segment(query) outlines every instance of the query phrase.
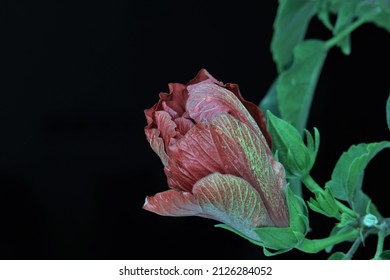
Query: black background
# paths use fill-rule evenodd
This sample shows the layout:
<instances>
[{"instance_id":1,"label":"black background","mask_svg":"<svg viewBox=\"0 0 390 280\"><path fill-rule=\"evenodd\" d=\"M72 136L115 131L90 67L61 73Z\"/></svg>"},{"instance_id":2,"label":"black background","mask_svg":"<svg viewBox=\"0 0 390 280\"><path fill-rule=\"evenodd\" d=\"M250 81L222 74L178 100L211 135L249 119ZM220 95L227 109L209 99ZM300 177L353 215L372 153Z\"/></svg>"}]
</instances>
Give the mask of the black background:
<instances>
[{"instance_id":1,"label":"black background","mask_svg":"<svg viewBox=\"0 0 390 280\"><path fill-rule=\"evenodd\" d=\"M276 76L276 71L269 48L278 1L269 1L265 4L247 1L109 1L79 2L73 5L68 2L5 1L1 12L2 65L0 101L0 259L264 259L261 248L227 231L212 227L217 222L196 217L180 218L162 217L141 209L145 196L167 189L161 161L150 148L143 131L146 122L142 111L157 102L159 92L166 91L168 82L189 82L203 66L220 81L238 83L246 100L258 103ZM321 134L321 147L312 175L321 185L327 181L340 154L352 144L389 139L385 118L385 104L389 91L388 72L390 37L386 31L368 23L352 34L352 55L346 57L337 49L332 49L325 63L313 103L308 128L317 127ZM375 157L366 170L364 187L385 217L390 215L388 199L388 150ZM334 221L310 212L313 238L326 237ZM308 37L325 39L332 35L314 18L308 31ZM294 251L271 259L325 259L328 254L309 255ZM355 258L370 258L374 252L376 238L370 237ZM346 251L348 246L338 246Z\"/></svg>"}]
</instances>

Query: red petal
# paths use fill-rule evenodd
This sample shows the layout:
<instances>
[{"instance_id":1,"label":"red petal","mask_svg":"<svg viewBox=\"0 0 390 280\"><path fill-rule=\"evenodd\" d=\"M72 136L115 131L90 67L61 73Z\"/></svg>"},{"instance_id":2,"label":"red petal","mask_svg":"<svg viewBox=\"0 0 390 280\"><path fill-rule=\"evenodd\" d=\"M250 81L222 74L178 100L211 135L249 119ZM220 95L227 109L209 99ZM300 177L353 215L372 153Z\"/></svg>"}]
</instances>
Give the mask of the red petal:
<instances>
[{"instance_id":1,"label":"red petal","mask_svg":"<svg viewBox=\"0 0 390 280\"><path fill-rule=\"evenodd\" d=\"M170 83L168 85L170 92L169 94L165 93L160 93L160 98L165 101L166 105L168 106L176 112L177 112L178 116L182 116L184 114L185 110L185 105L188 97L188 93L185 85L178 83Z\"/></svg>"},{"instance_id":2,"label":"red petal","mask_svg":"<svg viewBox=\"0 0 390 280\"><path fill-rule=\"evenodd\" d=\"M160 136L160 132L158 129L152 128L146 128L145 131L146 136L148 141L149 141L150 145L154 152L156 152L159 157L164 165L165 167L168 163L168 159L169 160L168 156L166 153L163 139Z\"/></svg>"},{"instance_id":3,"label":"red petal","mask_svg":"<svg viewBox=\"0 0 390 280\"><path fill-rule=\"evenodd\" d=\"M174 118L182 116L185 112L185 105L187 101L188 97L188 92L185 85L177 83L171 83L168 85L171 93L160 93L160 98L159 102L155 104L150 108L144 110L145 115L147 120L147 129L151 128L155 128L155 112L160 111L166 111Z\"/></svg>"},{"instance_id":4,"label":"red petal","mask_svg":"<svg viewBox=\"0 0 390 280\"><path fill-rule=\"evenodd\" d=\"M191 121L192 120L185 118L182 117L175 119L175 122L177 126L178 132L179 133L183 136L191 129L196 125Z\"/></svg>"},{"instance_id":5,"label":"red petal","mask_svg":"<svg viewBox=\"0 0 390 280\"><path fill-rule=\"evenodd\" d=\"M283 165L274 160L273 156L267 145L265 145L255 133L245 124L228 115L222 115L212 121L211 133L213 138L213 142L219 144L215 146L227 173L235 175L244 179L252 185L259 193L271 219L278 227L283 227L288 226L289 222L288 212L285 195L285 189L286 185Z\"/></svg>"},{"instance_id":6,"label":"red petal","mask_svg":"<svg viewBox=\"0 0 390 280\"><path fill-rule=\"evenodd\" d=\"M186 107L187 111L192 119L194 119L196 123L203 122L209 122L215 117L223 113L227 113L233 116L253 129L259 136L264 143L268 143L263 134L257 122L256 122L243 104L234 93L218 85L209 83L202 83L188 86L189 96ZM268 136L268 133L266 129L265 130ZM265 128L265 123L263 123L263 124Z\"/></svg>"},{"instance_id":7,"label":"red petal","mask_svg":"<svg viewBox=\"0 0 390 280\"><path fill-rule=\"evenodd\" d=\"M218 84L222 86L223 84L223 83L215 79L207 70L203 68L197 73L196 77L186 84L188 85L186 86L200 83L205 83Z\"/></svg>"},{"instance_id":8,"label":"red petal","mask_svg":"<svg viewBox=\"0 0 390 280\"><path fill-rule=\"evenodd\" d=\"M211 123L205 125L199 124L173 145L169 147L168 154L170 159L165 169L168 180L168 184L171 188L191 192L195 183L201 179L212 173L231 174L243 178L253 186L258 191L273 222L280 227L287 226L289 222L288 213L285 197L285 188L286 184L283 167L275 161L270 150L248 126L229 115L224 114L213 119Z\"/></svg>"},{"instance_id":9,"label":"red petal","mask_svg":"<svg viewBox=\"0 0 390 280\"><path fill-rule=\"evenodd\" d=\"M160 215L169 216L197 216L202 210L199 206L191 193L178 191L174 190L169 190L164 192L158 193L151 197L147 197L143 206L143 209L153 212Z\"/></svg>"},{"instance_id":10,"label":"red petal","mask_svg":"<svg viewBox=\"0 0 390 280\"><path fill-rule=\"evenodd\" d=\"M214 172L226 173L224 169L224 164L221 160L215 145L219 143L214 143L209 127L199 124L194 127L183 137L174 144L168 147L168 154L171 159L169 161L165 169L168 180L168 185L173 188L185 191L191 191L195 183L202 178Z\"/></svg>"},{"instance_id":11,"label":"red petal","mask_svg":"<svg viewBox=\"0 0 390 280\"><path fill-rule=\"evenodd\" d=\"M194 187L193 191L195 199L203 210L199 215L200 216L216 220L226 224L234 228L248 236L257 239L257 236L251 232L251 229L258 227L275 226L270 219L258 193L248 182L241 178L231 175L223 175L218 173L214 173L198 181Z\"/></svg>"},{"instance_id":12,"label":"red petal","mask_svg":"<svg viewBox=\"0 0 390 280\"><path fill-rule=\"evenodd\" d=\"M272 148L272 140L266 126L266 121L265 117L263 113L257 105L251 102L244 99L240 92L238 84L230 83L225 84L216 79L205 69L201 69L198 73L195 78L190 81L186 86L202 83L216 84L220 86L225 88L234 93L234 94L246 108L254 119L260 128L270 148Z\"/></svg>"},{"instance_id":13,"label":"red petal","mask_svg":"<svg viewBox=\"0 0 390 280\"><path fill-rule=\"evenodd\" d=\"M270 148L272 148L272 141L271 136L267 129L266 123L266 119L263 113L259 107L259 106L249 101L245 100L242 96L240 92L239 87L237 84L229 83L225 85L227 89L234 93L237 97L243 104L249 112L256 122L260 128L264 136L265 137Z\"/></svg>"},{"instance_id":14,"label":"red petal","mask_svg":"<svg viewBox=\"0 0 390 280\"><path fill-rule=\"evenodd\" d=\"M176 132L176 125L174 121L172 121L171 117L168 112L162 111L159 111L155 112L155 122L157 126L157 128L160 132L165 144L167 147L170 143L171 139L175 137L177 133Z\"/></svg>"},{"instance_id":15,"label":"red petal","mask_svg":"<svg viewBox=\"0 0 390 280\"><path fill-rule=\"evenodd\" d=\"M199 216L215 220L226 224L232 227L251 238L258 239L258 236L252 232L252 229L257 227L272 226L274 225L269 218L266 210L262 204L260 196L250 184L241 178L230 175L225 175L214 173L200 180L194 187L193 193L170 190L165 192L159 193L152 197L147 197L143 209L165 216Z\"/></svg>"}]
</instances>

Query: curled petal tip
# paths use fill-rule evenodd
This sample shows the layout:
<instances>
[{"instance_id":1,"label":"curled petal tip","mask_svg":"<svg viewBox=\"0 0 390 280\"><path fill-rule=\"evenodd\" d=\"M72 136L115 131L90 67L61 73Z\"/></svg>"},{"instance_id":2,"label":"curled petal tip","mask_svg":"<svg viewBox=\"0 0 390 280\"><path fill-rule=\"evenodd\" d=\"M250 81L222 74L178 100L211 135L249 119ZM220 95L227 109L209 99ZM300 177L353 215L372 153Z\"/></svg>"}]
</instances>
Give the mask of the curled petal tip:
<instances>
[{"instance_id":1,"label":"curled petal tip","mask_svg":"<svg viewBox=\"0 0 390 280\"><path fill-rule=\"evenodd\" d=\"M144 209L147 207L148 203L148 197L145 197L145 199L144 203L142 207Z\"/></svg>"}]
</instances>

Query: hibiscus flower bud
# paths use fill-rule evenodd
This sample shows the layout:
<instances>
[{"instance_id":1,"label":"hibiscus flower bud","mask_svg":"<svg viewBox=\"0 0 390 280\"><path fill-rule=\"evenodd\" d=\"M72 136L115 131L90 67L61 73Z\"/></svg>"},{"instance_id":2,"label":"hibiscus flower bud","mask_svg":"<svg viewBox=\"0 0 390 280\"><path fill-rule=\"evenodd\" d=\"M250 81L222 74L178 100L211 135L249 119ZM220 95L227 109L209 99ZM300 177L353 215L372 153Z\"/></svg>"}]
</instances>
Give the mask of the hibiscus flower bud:
<instances>
[{"instance_id":1,"label":"hibiscus flower bud","mask_svg":"<svg viewBox=\"0 0 390 280\"><path fill-rule=\"evenodd\" d=\"M253 240L259 240L259 236L252 230L261 227L289 227L289 215L286 200L286 185L284 167L274 159L271 149L271 139L266 127L265 117L257 105L247 101L242 97L237 84L225 84L212 77L205 69L201 69L195 78L186 84L174 83L169 84L169 93L160 93L160 101L145 111L147 122L145 130L148 141L163 163L169 189L147 198L143 208L158 214L168 216L198 216L216 220L229 226Z\"/></svg>"}]
</instances>

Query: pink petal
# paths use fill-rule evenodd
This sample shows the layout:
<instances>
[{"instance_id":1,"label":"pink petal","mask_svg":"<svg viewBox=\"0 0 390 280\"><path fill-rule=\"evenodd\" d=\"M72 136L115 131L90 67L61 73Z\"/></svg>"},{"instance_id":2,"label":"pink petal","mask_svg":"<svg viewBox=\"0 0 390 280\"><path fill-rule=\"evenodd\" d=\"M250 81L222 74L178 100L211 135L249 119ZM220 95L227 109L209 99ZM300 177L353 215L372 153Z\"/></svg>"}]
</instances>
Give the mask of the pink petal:
<instances>
[{"instance_id":1,"label":"pink petal","mask_svg":"<svg viewBox=\"0 0 390 280\"><path fill-rule=\"evenodd\" d=\"M192 120L185 118L181 117L174 120L177 126L178 133L179 133L183 136L192 128L196 125L191 121Z\"/></svg>"},{"instance_id":2,"label":"pink petal","mask_svg":"<svg viewBox=\"0 0 390 280\"><path fill-rule=\"evenodd\" d=\"M163 139L160 136L160 132L158 129L152 128L145 128L145 132L147 139L149 142L151 147L155 153L159 156L161 160L165 167L168 163L169 158L166 153Z\"/></svg>"},{"instance_id":3,"label":"pink petal","mask_svg":"<svg viewBox=\"0 0 390 280\"><path fill-rule=\"evenodd\" d=\"M147 197L143 206L143 209L153 212L160 215L167 216L197 216L202 210L199 206L192 193L188 192L184 192L175 190L170 190L161 192L151 197Z\"/></svg>"},{"instance_id":4,"label":"pink petal","mask_svg":"<svg viewBox=\"0 0 390 280\"><path fill-rule=\"evenodd\" d=\"M171 117L168 112L162 111L159 111L155 112L155 121L157 128L160 132L165 144L167 147L170 143L171 139L175 137L176 135L176 125L174 121L172 121Z\"/></svg>"},{"instance_id":5,"label":"pink petal","mask_svg":"<svg viewBox=\"0 0 390 280\"><path fill-rule=\"evenodd\" d=\"M254 227L274 226L268 216L266 210L262 204L260 196L250 184L241 178L231 175L223 175L218 173L214 173L202 179L194 185L193 193L171 190L159 193L152 197L147 197L143 209L165 216L198 216L215 220L226 224L232 227L251 238L258 239L258 236L251 231Z\"/></svg>"},{"instance_id":6,"label":"pink petal","mask_svg":"<svg viewBox=\"0 0 390 280\"><path fill-rule=\"evenodd\" d=\"M197 73L196 77L189 82L188 81L187 86L190 85L202 83L207 83L223 85L223 83L215 79L207 70L203 68Z\"/></svg>"},{"instance_id":7,"label":"pink petal","mask_svg":"<svg viewBox=\"0 0 390 280\"><path fill-rule=\"evenodd\" d=\"M169 83L168 85L170 92L169 94L165 93L160 93L160 99L165 101L165 104L178 114L178 116L182 116L184 114L185 110L185 106L188 96L188 92L185 85L178 83Z\"/></svg>"},{"instance_id":8,"label":"pink petal","mask_svg":"<svg viewBox=\"0 0 390 280\"><path fill-rule=\"evenodd\" d=\"M187 85L192 85L202 83L216 84L220 86L225 88L233 93L240 101L246 108L254 119L260 128L268 143L271 149L272 143L271 138L269 133L266 127L266 121L265 117L263 113L257 105L244 99L241 94L239 88L238 84L230 83L224 84L216 79L205 69L201 69L198 73L195 78L190 81Z\"/></svg>"},{"instance_id":9,"label":"pink petal","mask_svg":"<svg viewBox=\"0 0 390 280\"><path fill-rule=\"evenodd\" d=\"M252 238L258 239L257 235L250 231L254 228L258 227L275 226L270 219L258 193L248 182L241 178L231 175L223 175L218 173L214 173L198 181L194 187L193 192L195 198L203 211L197 215L219 221L232 227Z\"/></svg>"},{"instance_id":10,"label":"pink petal","mask_svg":"<svg viewBox=\"0 0 390 280\"><path fill-rule=\"evenodd\" d=\"M259 106L255 104L244 99L241 94L238 85L233 83L227 83L224 87L232 92L233 92L242 103L254 119L260 128L264 137L265 137L270 148L272 148L272 141L271 136L267 129L266 120L265 116L261 110L260 110Z\"/></svg>"},{"instance_id":11,"label":"pink petal","mask_svg":"<svg viewBox=\"0 0 390 280\"><path fill-rule=\"evenodd\" d=\"M191 192L195 183L201 179L213 173L230 174L242 178L248 182L258 191L273 222L280 227L287 226L289 222L288 211L285 200L285 181L284 170L280 163L275 161L272 154L267 145L263 143L253 130L230 115L223 114L215 118L207 125L198 124L173 145L168 148L168 155L170 159L165 169L169 186L174 189Z\"/></svg>"},{"instance_id":12,"label":"pink petal","mask_svg":"<svg viewBox=\"0 0 390 280\"><path fill-rule=\"evenodd\" d=\"M285 196L285 189L286 185L283 166L274 160L273 156L267 145L263 143L253 130L249 128L246 124L239 121L229 115L221 115L211 122L211 131L213 142L219 145L215 145L217 152L224 165L226 173L235 175L244 179L254 187L259 193L271 219L276 226L283 227L288 226L289 219Z\"/></svg>"},{"instance_id":13,"label":"pink petal","mask_svg":"<svg viewBox=\"0 0 390 280\"><path fill-rule=\"evenodd\" d=\"M187 101L186 109L192 119L194 119L196 123L205 122L209 122L220 114L227 113L233 116L242 122L247 124L260 138L264 143L268 145L268 143L263 134L259 126L243 104L234 93L216 84L203 83L188 86L189 97Z\"/></svg>"},{"instance_id":14,"label":"pink petal","mask_svg":"<svg viewBox=\"0 0 390 280\"><path fill-rule=\"evenodd\" d=\"M185 136L178 140L175 144L168 147L168 155L170 159L165 169L168 180L168 185L172 188L184 191L191 191L195 183L202 178L214 172L227 173L224 169L224 164L221 159L217 149L214 147L219 143L214 143L209 127L201 124L198 124L185 134Z\"/></svg>"},{"instance_id":15,"label":"pink petal","mask_svg":"<svg viewBox=\"0 0 390 280\"><path fill-rule=\"evenodd\" d=\"M168 112L172 119L177 118L178 114L178 113L167 105L165 101L163 101L162 104L163 111Z\"/></svg>"}]
</instances>

